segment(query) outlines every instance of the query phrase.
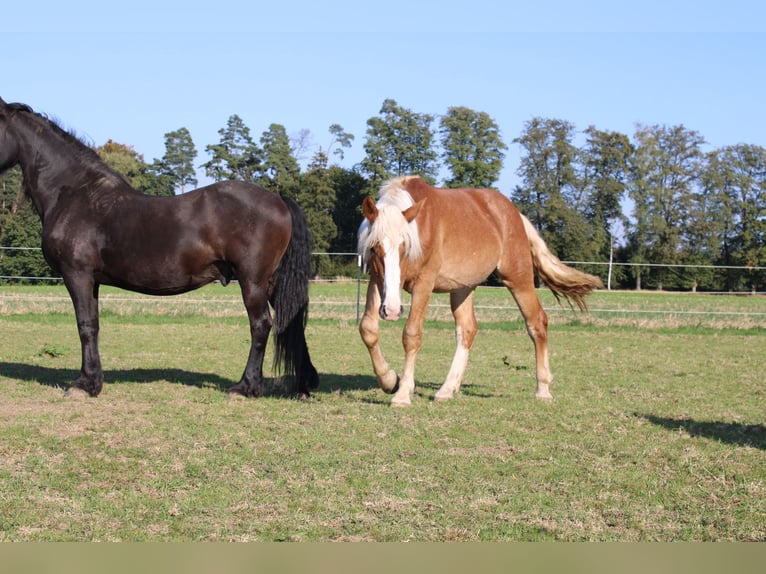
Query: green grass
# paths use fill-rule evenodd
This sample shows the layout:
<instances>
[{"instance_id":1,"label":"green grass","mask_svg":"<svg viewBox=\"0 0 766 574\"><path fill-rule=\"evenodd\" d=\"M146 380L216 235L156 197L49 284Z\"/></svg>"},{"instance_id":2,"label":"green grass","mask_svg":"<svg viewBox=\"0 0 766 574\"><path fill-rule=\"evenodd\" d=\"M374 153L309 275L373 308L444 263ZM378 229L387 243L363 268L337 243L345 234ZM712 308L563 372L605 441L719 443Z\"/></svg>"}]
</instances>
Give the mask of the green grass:
<instances>
[{"instance_id":1,"label":"green grass","mask_svg":"<svg viewBox=\"0 0 766 574\"><path fill-rule=\"evenodd\" d=\"M449 366L454 345L452 327L435 307L428 322L416 372L417 393L411 409L392 409L376 383L355 323L355 285L316 285L312 287L312 313L307 332L312 355L322 377L321 388L309 403L283 399L277 384L265 399L229 401L223 391L240 377L250 341L237 287L204 289L185 297L144 300L123 291L104 290L101 341L106 384L99 399L63 399L62 389L79 369L80 349L70 304L62 288L0 288L0 541L99 540L105 541L284 540L464 541L479 540L766 540L766 440L763 359L766 343L764 298L640 293L598 293L590 300L593 316L582 318L560 309L541 291L551 316L552 405L535 401L533 349L513 306L504 322L498 309L480 310L480 329L460 397L447 404L431 400ZM383 325L383 349L392 366L402 364L401 323ZM481 290L476 304L504 308L504 291Z\"/></svg>"}]
</instances>

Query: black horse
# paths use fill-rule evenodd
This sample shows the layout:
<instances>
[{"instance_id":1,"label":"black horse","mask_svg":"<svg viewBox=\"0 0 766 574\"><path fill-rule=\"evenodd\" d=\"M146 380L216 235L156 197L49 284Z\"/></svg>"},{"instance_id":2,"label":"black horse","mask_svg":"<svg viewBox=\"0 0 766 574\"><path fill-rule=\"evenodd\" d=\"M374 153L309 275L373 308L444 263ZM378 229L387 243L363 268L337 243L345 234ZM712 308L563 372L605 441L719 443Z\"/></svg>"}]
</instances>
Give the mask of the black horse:
<instances>
[{"instance_id":1,"label":"black horse","mask_svg":"<svg viewBox=\"0 0 766 574\"><path fill-rule=\"evenodd\" d=\"M42 221L42 250L49 265L62 276L74 306L82 352L81 373L66 392L68 396L78 389L96 397L103 387L103 373L98 347L99 320L97 299L101 283L153 295L174 295L192 290L217 280L226 285L233 277L238 280L249 319L252 340L248 360L241 380L227 391L232 395L259 396L264 393L263 360L272 322L269 302L274 309L275 364L294 380L293 393L305 397L318 386L318 374L311 361L305 339L310 269L310 239L304 213L294 201L245 182L224 181L175 197L151 197L132 189L123 177L104 164L92 149L25 104L0 101L0 174L18 163L23 171L25 188Z\"/></svg>"}]
</instances>

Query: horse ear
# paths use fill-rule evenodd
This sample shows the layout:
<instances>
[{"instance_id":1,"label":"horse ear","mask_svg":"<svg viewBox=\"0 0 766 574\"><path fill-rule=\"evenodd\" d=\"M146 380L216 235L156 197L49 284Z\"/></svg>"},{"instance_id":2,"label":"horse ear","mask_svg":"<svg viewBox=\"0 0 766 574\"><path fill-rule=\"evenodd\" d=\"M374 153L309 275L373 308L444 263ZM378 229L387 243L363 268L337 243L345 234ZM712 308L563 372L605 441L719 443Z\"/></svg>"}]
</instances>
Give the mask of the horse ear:
<instances>
[{"instance_id":1,"label":"horse ear","mask_svg":"<svg viewBox=\"0 0 766 574\"><path fill-rule=\"evenodd\" d=\"M378 210L376 205L374 201L370 196L366 196L363 202L362 207L362 212L366 219L373 223L376 219L378 215Z\"/></svg>"},{"instance_id":2,"label":"horse ear","mask_svg":"<svg viewBox=\"0 0 766 574\"><path fill-rule=\"evenodd\" d=\"M426 201L426 197L415 204L404 211L402 213L408 223L412 222L416 218Z\"/></svg>"}]
</instances>

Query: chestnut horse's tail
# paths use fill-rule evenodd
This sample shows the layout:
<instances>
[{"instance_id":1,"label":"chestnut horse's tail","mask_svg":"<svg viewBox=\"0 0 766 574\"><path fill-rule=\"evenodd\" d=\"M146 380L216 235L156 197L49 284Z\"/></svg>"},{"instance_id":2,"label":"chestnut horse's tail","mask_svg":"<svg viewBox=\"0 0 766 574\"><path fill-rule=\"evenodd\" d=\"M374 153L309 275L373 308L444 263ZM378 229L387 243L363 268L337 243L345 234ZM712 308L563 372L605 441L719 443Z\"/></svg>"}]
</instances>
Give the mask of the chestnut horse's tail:
<instances>
[{"instance_id":1,"label":"chestnut horse's tail","mask_svg":"<svg viewBox=\"0 0 766 574\"><path fill-rule=\"evenodd\" d=\"M582 311L587 310L587 305L584 297L594 289L603 287L602 281L597 277L574 269L564 264L551 252L538 232L525 215L520 214L522 219L531 250L534 266L540 278L559 300L562 295L570 304L574 302Z\"/></svg>"},{"instance_id":2,"label":"chestnut horse's tail","mask_svg":"<svg viewBox=\"0 0 766 574\"><path fill-rule=\"evenodd\" d=\"M271 300L274 309L275 371L281 366L283 375L295 377L295 393L306 394L318 387L318 374L310 359L305 337L305 329L308 315L309 293L309 281L311 273L311 241L305 214L295 201L286 197L282 197L292 216L292 234L290 242L277 271L277 276Z\"/></svg>"}]
</instances>

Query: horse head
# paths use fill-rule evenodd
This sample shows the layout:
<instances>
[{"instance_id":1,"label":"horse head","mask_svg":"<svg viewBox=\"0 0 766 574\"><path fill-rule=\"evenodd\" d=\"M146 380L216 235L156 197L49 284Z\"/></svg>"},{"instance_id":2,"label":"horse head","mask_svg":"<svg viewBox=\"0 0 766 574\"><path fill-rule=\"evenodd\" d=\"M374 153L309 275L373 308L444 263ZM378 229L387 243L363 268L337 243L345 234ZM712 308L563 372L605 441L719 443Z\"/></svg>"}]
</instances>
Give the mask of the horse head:
<instances>
[{"instance_id":1,"label":"horse head","mask_svg":"<svg viewBox=\"0 0 766 574\"><path fill-rule=\"evenodd\" d=\"M9 132L9 124L13 109L0 98L0 175L17 163L17 144L15 140Z\"/></svg>"},{"instance_id":2,"label":"horse head","mask_svg":"<svg viewBox=\"0 0 766 574\"><path fill-rule=\"evenodd\" d=\"M19 151L19 146L18 137L11 129L11 121L18 112L34 112L27 104L8 103L0 97L0 174L10 169L20 161L18 157Z\"/></svg>"},{"instance_id":3,"label":"horse head","mask_svg":"<svg viewBox=\"0 0 766 574\"><path fill-rule=\"evenodd\" d=\"M366 228L360 235L361 251L368 265L371 276L376 282L381 296L381 304L379 310L380 317L385 320L394 321L398 319L403 311L400 293L402 286L403 270L409 260L418 258L421 254L417 228L412 224L420 212L425 199L403 210L393 205L378 205L368 196L363 202L362 211L365 218Z\"/></svg>"}]
</instances>

